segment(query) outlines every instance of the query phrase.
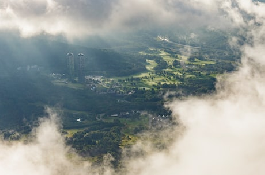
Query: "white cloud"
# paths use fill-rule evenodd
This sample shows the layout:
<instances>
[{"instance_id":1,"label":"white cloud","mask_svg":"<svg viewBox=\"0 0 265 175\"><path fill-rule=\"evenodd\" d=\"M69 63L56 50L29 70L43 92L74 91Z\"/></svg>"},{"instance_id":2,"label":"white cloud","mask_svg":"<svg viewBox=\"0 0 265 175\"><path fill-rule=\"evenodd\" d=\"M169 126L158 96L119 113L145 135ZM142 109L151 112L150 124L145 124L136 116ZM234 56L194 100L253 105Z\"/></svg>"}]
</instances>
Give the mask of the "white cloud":
<instances>
[{"instance_id":1,"label":"white cloud","mask_svg":"<svg viewBox=\"0 0 265 175\"><path fill-rule=\"evenodd\" d=\"M224 25L226 20L219 16L218 5L221 2L206 0L202 1L194 0L185 1L179 0L112 0L114 1L100 0L96 1L92 0L78 0L74 1L66 0L20 0L16 1L12 0L4 0L0 9L1 17L0 15L1 24L0 28L5 29L18 29L24 37L38 34L44 32L56 35L62 33L71 36L76 36L87 35L97 33L131 29L159 27L169 27L183 25L189 25L194 26L212 24L216 25L220 24L220 19Z\"/></svg>"},{"instance_id":2,"label":"white cloud","mask_svg":"<svg viewBox=\"0 0 265 175\"><path fill-rule=\"evenodd\" d=\"M220 175L224 174L229 175L246 175L253 174L262 175L265 171L263 164L265 160L264 142L265 134L265 90L264 53L265 41L263 36L265 31L263 26L264 18L261 8L265 11L264 5L258 6L251 2L235 1L239 3L234 6L229 2L228 11L234 20L238 25L247 29L246 37L252 44L246 44L242 48L243 55L241 68L237 72L227 75L218 81L216 94L203 97L199 97L189 98L185 100L177 100L172 103L168 104L184 129L180 131L171 132L172 135L176 137L180 135L180 138L176 139L167 151L149 153L148 156L129 161L128 167L133 170L132 174L146 175L151 174L156 175L165 174L206 175L216 174ZM253 25L253 18L246 17L242 10L250 14L248 15L254 15L255 20L261 24ZM247 9L248 4L251 10Z\"/></svg>"},{"instance_id":3,"label":"white cloud","mask_svg":"<svg viewBox=\"0 0 265 175\"><path fill-rule=\"evenodd\" d=\"M216 95L203 98L192 98L182 101L178 100L169 105L185 129L181 132L177 131L170 133L175 137L181 134L181 138L177 139L168 150L160 152L155 152L148 154L148 156L137 159L131 159L127 169L133 170L130 174L148 175L149 174L158 175L162 174L211 175L211 174L242 175L256 174L260 175L264 174L265 170L263 163L265 160L265 153L264 149L265 145L264 139L265 135L265 120L264 116L265 112L265 89L264 91L265 84L264 71L252 66L245 65L240 71L231 75L226 79L220 82L223 88L219 89Z\"/></svg>"},{"instance_id":4,"label":"white cloud","mask_svg":"<svg viewBox=\"0 0 265 175\"><path fill-rule=\"evenodd\" d=\"M108 169L108 164L100 169L98 169L95 167L92 168L90 163L85 161L81 161L76 154L67 147L64 143L64 138L62 137L58 127L59 125L58 119L55 113L50 109L46 110L49 114L49 118L45 119L40 122L40 126L35 130L35 136L32 137L28 143L12 143L0 142L0 174L9 175L63 175L85 175L89 174L98 175L100 171L107 174L113 172L109 167Z\"/></svg>"}]
</instances>

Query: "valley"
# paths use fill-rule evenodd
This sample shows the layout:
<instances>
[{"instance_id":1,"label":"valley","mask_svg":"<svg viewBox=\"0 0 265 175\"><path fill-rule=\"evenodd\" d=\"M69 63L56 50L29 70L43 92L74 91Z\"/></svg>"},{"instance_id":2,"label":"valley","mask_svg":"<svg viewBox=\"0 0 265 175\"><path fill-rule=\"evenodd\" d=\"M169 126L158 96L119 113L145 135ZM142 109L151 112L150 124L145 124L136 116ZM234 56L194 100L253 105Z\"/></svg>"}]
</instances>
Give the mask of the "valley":
<instances>
[{"instance_id":1,"label":"valley","mask_svg":"<svg viewBox=\"0 0 265 175\"><path fill-rule=\"evenodd\" d=\"M47 58L32 62L28 60L26 65L17 64L19 67L10 72L6 76L2 77L2 81L6 82L6 86L1 85L1 92L8 91L8 94L13 94L16 99L17 113L12 114L17 120L11 120L2 115L2 134L5 140L17 140L30 133L31 129L38 126L37 118L41 116L45 117L45 106L53 106L53 110L58 113L62 122L62 132L65 137L67 144L72 146L83 158L90 157L96 164L101 162L104 155L110 153L115 159L113 166L118 167L122 149L128 148L138 140L141 133L149 131L156 132L170 126L179 124L172 118L171 111L163 105L176 98L181 100L191 96L201 96L214 93L217 76L236 70L238 65L237 55L229 48L216 48L209 45L199 46L200 42L188 45L192 42L174 41L160 37L150 37L148 33L143 33L145 41L131 39L129 45L122 41L123 46L104 49L98 49L74 46L61 43L44 43L40 46L49 49L53 48L53 56L49 54ZM64 56L69 52L78 51L83 53L85 59L81 75L79 57L75 56L71 70L69 64L70 57ZM1 104L0 107L6 107L6 117L15 105L12 97L4 96L10 103ZM56 67L47 61L56 57ZM219 54L220 50L227 53L223 60ZM154 143L160 143L159 138L153 138ZM227 40L221 41L220 45L226 45ZM11 133L9 128L16 128ZM28 91L20 91L25 88ZM142 46L138 48L140 42ZM80 78L85 79L80 82ZM6 89L7 86L12 88Z\"/></svg>"}]
</instances>

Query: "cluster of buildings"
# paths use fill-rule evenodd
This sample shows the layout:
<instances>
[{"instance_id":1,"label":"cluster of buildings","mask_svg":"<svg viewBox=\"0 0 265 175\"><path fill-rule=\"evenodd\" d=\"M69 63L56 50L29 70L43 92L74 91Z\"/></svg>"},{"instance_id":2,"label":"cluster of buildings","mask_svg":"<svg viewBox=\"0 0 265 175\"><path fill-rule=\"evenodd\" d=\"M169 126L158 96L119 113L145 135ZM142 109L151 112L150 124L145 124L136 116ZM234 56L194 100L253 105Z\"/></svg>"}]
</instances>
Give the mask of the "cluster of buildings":
<instances>
[{"instance_id":1,"label":"cluster of buildings","mask_svg":"<svg viewBox=\"0 0 265 175\"><path fill-rule=\"evenodd\" d=\"M162 128L162 127L167 125L168 124L170 120L170 116L166 115L160 115L156 116L150 116L149 119L149 127L153 127Z\"/></svg>"},{"instance_id":2,"label":"cluster of buildings","mask_svg":"<svg viewBox=\"0 0 265 175\"><path fill-rule=\"evenodd\" d=\"M79 53L78 52L76 60L73 53L67 53L67 62L68 76L70 80L73 80L77 75L78 79L78 82L81 83L85 83L85 60L84 55L83 53Z\"/></svg>"}]
</instances>

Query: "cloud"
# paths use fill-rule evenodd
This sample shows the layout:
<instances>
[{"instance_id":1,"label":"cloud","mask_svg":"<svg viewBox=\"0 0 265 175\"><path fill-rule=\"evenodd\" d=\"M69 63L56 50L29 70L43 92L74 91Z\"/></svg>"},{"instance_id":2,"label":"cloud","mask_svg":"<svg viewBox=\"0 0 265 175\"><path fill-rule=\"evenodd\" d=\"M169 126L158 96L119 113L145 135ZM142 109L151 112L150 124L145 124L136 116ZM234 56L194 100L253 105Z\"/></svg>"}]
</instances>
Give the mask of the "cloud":
<instances>
[{"instance_id":1,"label":"cloud","mask_svg":"<svg viewBox=\"0 0 265 175\"><path fill-rule=\"evenodd\" d=\"M34 174L43 175L84 175L90 174L97 175L101 172L110 173L113 171L108 167L108 163L104 164L107 165L98 169L95 167L92 168L90 162L83 161L68 147L64 144L64 139L60 132L60 126L57 115L52 110L48 108L47 110L49 117L40 121L40 125L35 131L29 140L25 143L12 143L0 142L0 174L9 175L36 175Z\"/></svg>"},{"instance_id":2,"label":"cloud","mask_svg":"<svg viewBox=\"0 0 265 175\"><path fill-rule=\"evenodd\" d=\"M263 36L265 31L263 24L265 15L263 14L264 6L248 1L233 1L237 4L227 3L230 5L228 13L237 24L246 29L245 35L250 42L241 47L242 53L242 64L238 71L219 78L216 94L203 97L191 97L184 100L176 100L168 105L184 130L171 131L171 135L176 137L175 141L164 151L154 151L151 153L147 151L147 156L140 157L130 160L128 168L132 170L131 174L147 175L151 174L155 175L166 174L206 175L217 174L235 175L264 174L265 170L263 163L265 160L264 142L265 134L265 120L264 116L265 112L265 95L264 48L265 45ZM249 18L252 14L254 18ZM256 21L260 25L255 25Z\"/></svg>"},{"instance_id":3,"label":"cloud","mask_svg":"<svg viewBox=\"0 0 265 175\"><path fill-rule=\"evenodd\" d=\"M68 0L21 0L17 1L13 0L3 0L0 6L0 21L1 19L0 29L11 30L9 29L19 30L22 36L30 36L42 33L47 33L55 35L62 34L73 37L84 36L92 34L96 34L117 31L124 31L145 28L149 29L155 27L174 27L182 25L188 25L192 26L213 24L221 27L220 22L222 22L222 26L226 23L230 22L221 16L218 10L218 1L205 0L201 1L195 0L184 1L180 0L114 0L110 1L106 0L78 0L74 1Z\"/></svg>"},{"instance_id":4,"label":"cloud","mask_svg":"<svg viewBox=\"0 0 265 175\"><path fill-rule=\"evenodd\" d=\"M147 156L140 157L130 160L128 167L131 171L130 175L136 174L143 175L153 174L154 175L168 174L205 175L218 174L235 175L264 174L265 170L263 163L265 160L265 150L264 152L265 143L263 140L265 136L265 120L264 116L265 112L265 89L264 91L265 84L264 71L254 64L248 63L248 65L244 65L239 71L219 81L217 94L213 96L207 96L203 98L191 98L184 100L177 100L169 105L173 112L184 129L181 131L171 131L171 135L177 138L166 151L155 151L147 153Z\"/></svg>"}]
</instances>

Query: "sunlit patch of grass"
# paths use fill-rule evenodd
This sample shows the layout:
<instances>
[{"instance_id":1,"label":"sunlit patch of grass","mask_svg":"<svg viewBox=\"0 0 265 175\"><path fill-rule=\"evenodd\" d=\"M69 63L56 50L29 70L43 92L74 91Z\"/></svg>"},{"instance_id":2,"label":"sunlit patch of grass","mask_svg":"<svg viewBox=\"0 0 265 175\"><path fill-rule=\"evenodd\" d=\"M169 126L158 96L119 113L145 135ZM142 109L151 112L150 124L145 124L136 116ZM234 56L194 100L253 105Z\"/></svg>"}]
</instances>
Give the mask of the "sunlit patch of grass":
<instances>
[{"instance_id":1,"label":"sunlit patch of grass","mask_svg":"<svg viewBox=\"0 0 265 175\"><path fill-rule=\"evenodd\" d=\"M70 129L68 130L64 130L67 132L66 137L73 137L73 135L79 131L82 131L82 129Z\"/></svg>"},{"instance_id":2,"label":"sunlit patch of grass","mask_svg":"<svg viewBox=\"0 0 265 175\"><path fill-rule=\"evenodd\" d=\"M162 56L166 56L170 55L170 54L164 51L160 50L160 54L158 55Z\"/></svg>"},{"instance_id":3,"label":"sunlit patch of grass","mask_svg":"<svg viewBox=\"0 0 265 175\"><path fill-rule=\"evenodd\" d=\"M134 135L131 135L127 134L129 135L126 134L122 139L121 144L120 142L120 147L123 148L127 146L133 145L137 142L139 138L138 137Z\"/></svg>"},{"instance_id":4,"label":"sunlit patch of grass","mask_svg":"<svg viewBox=\"0 0 265 175\"><path fill-rule=\"evenodd\" d=\"M155 70L154 69L157 65L157 63L153 60L146 60L146 61L148 64L146 67L147 70L151 71Z\"/></svg>"},{"instance_id":5,"label":"sunlit patch of grass","mask_svg":"<svg viewBox=\"0 0 265 175\"><path fill-rule=\"evenodd\" d=\"M191 74L187 74L186 73L185 78L196 78L196 76Z\"/></svg>"},{"instance_id":6,"label":"sunlit patch of grass","mask_svg":"<svg viewBox=\"0 0 265 175\"><path fill-rule=\"evenodd\" d=\"M192 62L188 61L187 62L187 63L195 65L203 65L201 66L209 64L214 64L217 62L210 60L202 60L194 59L196 60Z\"/></svg>"},{"instance_id":7,"label":"sunlit patch of grass","mask_svg":"<svg viewBox=\"0 0 265 175\"><path fill-rule=\"evenodd\" d=\"M170 54L164 51L161 51L160 56L162 56L163 59L167 62L171 64L172 64L172 63L176 58L177 60L177 58L172 57Z\"/></svg>"}]
</instances>

